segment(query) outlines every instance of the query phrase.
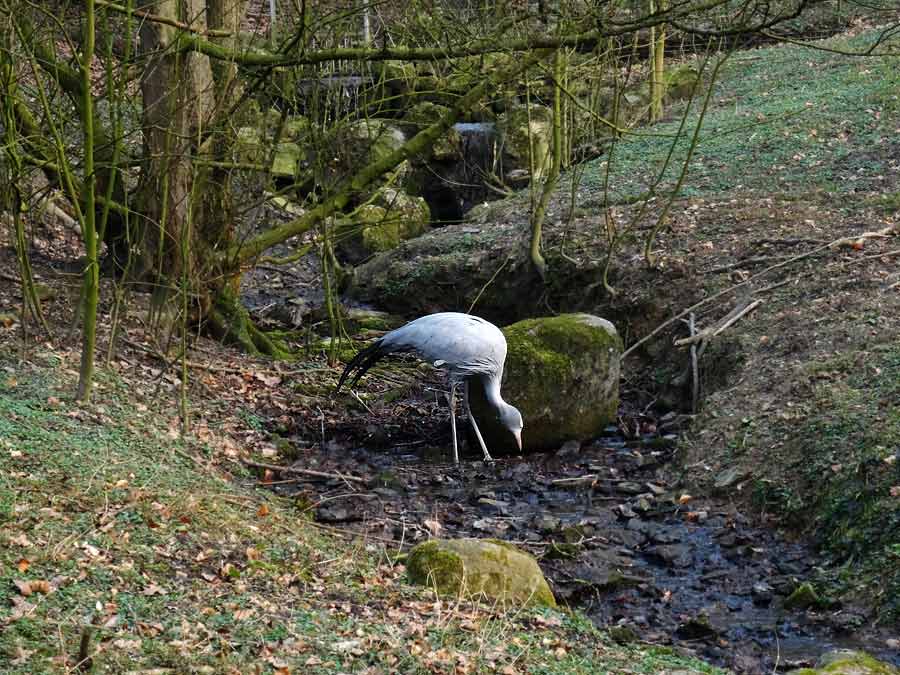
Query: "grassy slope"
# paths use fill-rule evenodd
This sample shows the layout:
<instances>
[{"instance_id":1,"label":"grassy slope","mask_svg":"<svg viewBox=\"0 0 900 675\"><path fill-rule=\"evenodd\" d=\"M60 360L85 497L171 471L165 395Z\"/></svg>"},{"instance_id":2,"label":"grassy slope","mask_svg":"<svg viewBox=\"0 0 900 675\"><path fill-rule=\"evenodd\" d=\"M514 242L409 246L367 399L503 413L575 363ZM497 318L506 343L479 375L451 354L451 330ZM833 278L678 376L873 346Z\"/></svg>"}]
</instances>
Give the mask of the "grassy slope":
<instances>
[{"instance_id":1,"label":"grassy slope","mask_svg":"<svg viewBox=\"0 0 900 675\"><path fill-rule=\"evenodd\" d=\"M854 58L792 45L782 45L733 54L721 70L700 134L700 142L692 159L682 195L687 197L723 195L734 191L790 194L796 198L824 193L839 195L881 190L891 179L900 147L897 128L900 105L900 71L897 58ZM646 191L663 165L671 143L658 135L675 135L681 119L674 119L630 135L615 150L609 182L612 199L629 199ZM678 143L661 185L672 188L681 169L702 102L699 95L686 124L687 138ZM823 41L822 46L859 51L871 41L871 32L860 36ZM598 162L586 172L581 187L594 191L603 185L605 162ZM669 111L670 116L679 118L684 108L680 106ZM896 197L889 205L896 209L900 204Z\"/></svg>"},{"instance_id":2,"label":"grassy slope","mask_svg":"<svg viewBox=\"0 0 900 675\"><path fill-rule=\"evenodd\" d=\"M301 672L305 673L478 672L589 673L714 672L710 668L660 650L616 646L580 616L562 612L501 614L468 604L436 603L428 591L405 584L403 567L390 565L384 551L370 544L326 536L301 517L292 503L244 487L214 466L217 443L178 440L163 417L135 397L134 390L112 373L102 373L95 406L81 407L67 398L74 389L73 356L44 350L27 367L0 360L0 658L4 673L66 672L75 666L84 625L95 625L90 647L96 673L157 668L165 672Z\"/></svg>"},{"instance_id":3,"label":"grassy slope","mask_svg":"<svg viewBox=\"0 0 900 675\"><path fill-rule=\"evenodd\" d=\"M687 479L709 487L716 477L736 466L746 479L729 490L737 500L751 500L766 514L814 535L834 564L822 573L823 587L837 597L858 599L896 621L900 613L900 288L888 286L897 280L897 258L835 261L832 253L791 267L783 277L772 275L757 286L788 278L793 283L760 297L766 303L733 331L744 365L728 376L728 390L712 393L686 447ZM679 258L694 269L708 269L734 256L770 255L768 264L743 267L753 273L798 249L750 246L753 240L803 238L825 240L895 224L900 220L900 57L854 58L787 45L735 54L721 73L683 193L695 204L712 204L711 213L684 222L682 202L672 213L673 231L659 238L664 257ZM613 161L611 197L626 201L647 190L668 153L668 143L644 133L618 145ZM873 38L870 33L824 41L822 46L858 50ZM586 172L582 186L598 202L603 163L599 162ZM662 185L673 185L688 145L681 142ZM898 248L895 241L870 241L857 258ZM708 294L723 288L722 277L691 276ZM672 133L678 120L655 125L651 132ZM703 244L723 257L718 262L710 260Z\"/></svg>"}]
</instances>

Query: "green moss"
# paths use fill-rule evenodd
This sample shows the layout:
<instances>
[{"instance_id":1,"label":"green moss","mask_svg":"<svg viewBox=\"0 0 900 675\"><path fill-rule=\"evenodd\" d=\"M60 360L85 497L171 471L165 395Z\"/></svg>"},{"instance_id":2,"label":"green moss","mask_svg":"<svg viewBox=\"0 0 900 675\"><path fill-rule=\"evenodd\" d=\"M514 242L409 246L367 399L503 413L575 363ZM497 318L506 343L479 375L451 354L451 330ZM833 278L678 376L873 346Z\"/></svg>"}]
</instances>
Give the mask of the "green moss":
<instances>
[{"instance_id":1,"label":"green moss","mask_svg":"<svg viewBox=\"0 0 900 675\"><path fill-rule=\"evenodd\" d=\"M567 439L583 440L595 436L616 416L618 404L618 359L622 346L620 338L606 321L584 314L568 314L552 317L525 320L504 328L508 350L503 382L503 395L507 401L519 408L524 420L523 443L526 449L544 449L558 446ZM490 448L511 449L512 440L494 419L479 387L473 387L472 406Z\"/></svg>"},{"instance_id":2,"label":"green moss","mask_svg":"<svg viewBox=\"0 0 900 675\"><path fill-rule=\"evenodd\" d=\"M555 599L534 558L508 542L497 540L458 539L454 540L432 540L419 545L410 554L407 565L410 580L414 583L433 587L441 597L486 597L493 600L521 605L556 606Z\"/></svg>"},{"instance_id":3,"label":"green moss","mask_svg":"<svg viewBox=\"0 0 900 675\"><path fill-rule=\"evenodd\" d=\"M699 74L696 69L688 65L684 65L664 73L664 81L666 92L666 96L671 100L686 99L690 97L693 89L698 82Z\"/></svg>"},{"instance_id":4,"label":"green moss","mask_svg":"<svg viewBox=\"0 0 900 675\"><path fill-rule=\"evenodd\" d=\"M813 585L807 582L802 584L790 594L785 601L784 606L789 609L804 609L815 606L819 606L822 602Z\"/></svg>"},{"instance_id":5,"label":"green moss","mask_svg":"<svg viewBox=\"0 0 900 675\"><path fill-rule=\"evenodd\" d=\"M879 661L866 653L846 650L839 650L825 655L820 661L816 668L806 668L793 671L796 675L900 675L900 670L890 664Z\"/></svg>"}]
</instances>

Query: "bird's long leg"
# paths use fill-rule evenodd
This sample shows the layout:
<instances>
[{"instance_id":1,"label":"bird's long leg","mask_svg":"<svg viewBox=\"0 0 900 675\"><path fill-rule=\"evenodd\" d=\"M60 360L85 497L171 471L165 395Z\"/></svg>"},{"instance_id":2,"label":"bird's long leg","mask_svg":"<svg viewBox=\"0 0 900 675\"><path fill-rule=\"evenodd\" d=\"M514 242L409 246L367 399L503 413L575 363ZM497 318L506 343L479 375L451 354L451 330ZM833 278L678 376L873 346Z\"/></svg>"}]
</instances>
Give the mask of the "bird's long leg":
<instances>
[{"instance_id":1,"label":"bird's long leg","mask_svg":"<svg viewBox=\"0 0 900 675\"><path fill-rule=\"evenodd\" d=\"M456 395L457 383L452 382L450 388L449 401L451 425L452 432L453 448L454 461L457 465L459 462L456 423Z\"/></svg>"},{"instance_id":2,"label":"bird's long leg","mask_svg":"<svg viewBox=\"0 0 900 675\"><path fill-rule=\"evenodd\" d=\"M476 422L469 405L469 383L467 379L465 383L464 392L464 403L469 421L481 446L486 461L493 461L493 459L488 451L485 443Z\"/></svg>"}]
</instances>

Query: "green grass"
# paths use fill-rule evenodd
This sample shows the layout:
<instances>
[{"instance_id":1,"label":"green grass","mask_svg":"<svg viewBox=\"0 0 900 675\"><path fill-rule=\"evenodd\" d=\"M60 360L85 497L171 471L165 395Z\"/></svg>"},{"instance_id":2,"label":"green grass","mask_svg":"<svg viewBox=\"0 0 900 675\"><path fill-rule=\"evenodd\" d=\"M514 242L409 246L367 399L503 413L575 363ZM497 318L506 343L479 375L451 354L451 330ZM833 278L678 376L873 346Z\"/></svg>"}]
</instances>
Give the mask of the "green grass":
<instances>
[{"instance_id":1,"label":"green grass","mask_svg":"<svg viewBox=\"0 0 900 675\"><path fill-rule=\"evenodd\" d=\"M403 568L391 565L383 548L324 535L301 517L297 505L242 486L218 466L216 438L179 440L170 430L169 408L136 399L135 388L102 369L98 374L95 406L81 406L72 401L74 365L47 352L39 368L0 361L0 660L6 674L68 672L77 665L80 638L91 625L90 651L95 672L121 672L164 667L180 673L273 672L282 667L302 673L369 672L496 672L507 665L514 672L557 674L617 672L659 673L669 669L712 674L716 669L660 649L616 646L584 617L568 612L525 611L508 615L469 604L437 603L429 590L408 585ZM34 584L36 591L24 595L23 584ZM39 587L46 580L50 593Z\"/></svg>"},{"instance_id":2,"label":"green grass","mask_svg":"<svg viewBox=\"0 0 900 675\"><path fill-rule=\"evenodd\" d=\"M893 496L890 489L900 487L900 459L895 458L900 444L900 345L889 343L806 366L804 375L810 387L802 423L784 431L785 443L781 453L783 479L757 484L757 499L765 510L779 514L785 522L811 529L820 548L831 558L832 570L823 577L832 587L833 595L865 596L867 604L876 605L885 617L900 618L900 496Z\"/></svg>"},{"instance_id":3,"label":"green grass","mask_svg":"<svg viewBox=\"0 0 900 675\"><path fill-rule=\"evenodd\" d=\"M853 58L798 46L784 45L736 53L722 67L681 194L688 197L714 197L738 188L767 193L793 193L801 195L821 191L838 194L882 189L898 179L896 166L887 159L900 153L900 137L897 133L897 113L900 108L900 57ZM671 119L627 136L615 146L609 183L613 201L626 202L647 191L663 166L671 141L657 134L675 136L683 107L674 107L668 112ZM662 191L673 188L685 158L703 99L698 94L661 186ZM585 172L581 187L595 191L602 188L607 156L595 161ZM862 49L873 37L869 34L849 39L836 37L819 44L836 49Z\"/></svg>"}]
</instances>

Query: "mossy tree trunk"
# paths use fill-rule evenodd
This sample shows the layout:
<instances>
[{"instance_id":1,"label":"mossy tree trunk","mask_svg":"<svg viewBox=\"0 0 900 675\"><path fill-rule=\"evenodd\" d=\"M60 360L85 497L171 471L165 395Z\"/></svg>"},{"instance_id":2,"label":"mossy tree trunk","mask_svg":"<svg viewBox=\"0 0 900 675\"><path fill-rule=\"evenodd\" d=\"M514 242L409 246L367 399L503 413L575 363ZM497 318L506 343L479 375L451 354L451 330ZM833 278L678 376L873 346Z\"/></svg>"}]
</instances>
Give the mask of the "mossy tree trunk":
<instances>
[{"instance_id":1,"label":"mossy tree trunk","mask_svg":"<svg viewBox=\"0 0 900 675\"><path fill-rule=\"evenodd\" d=\"M650 85L650 106L649 117L651 122L655 122L663 117L663 104L665 91L664 72L664 55L666 36L664 22L650 27L649 57L651 74ZM649 10L651 14L664 11L666 7L665 0L650 0Z\"/></svg>"},{"instance_id":2,"label":"mossy tree trunk","mask_svg":"<svg viewBox=\"0 0 900 675\"><path fill-rule=\"evenodd\" d=\"M166 304L177 287L190 298L187 309L192 315L181 320L206 321L214 334L237 343L248 352L282 356L284 352L256 328L239 302L240 269L235 259L220 254L235 245L235 217L228 170L221 167L231 143L222 123L240 94L235 65L230 62L212 63L207 55L173 49L179 28L158 22L146 22L141 29L141 51L150 59L141 82L144 116L144 158L139 206L146 223L141 236L139 276L154 278L155 306ZM207 3L200 0L165 0L156 3L153 12L174 22L189 23L194 30L223 29L233 32L238 27L246 4L243 0L219 0ZM218 38L231 47L234 37Z\"/></svg>"}]
</instances>

